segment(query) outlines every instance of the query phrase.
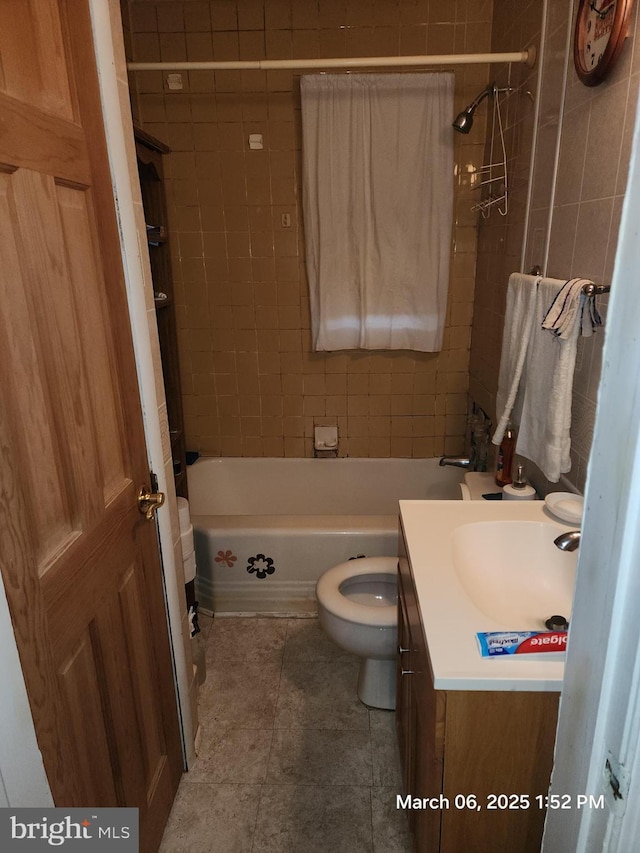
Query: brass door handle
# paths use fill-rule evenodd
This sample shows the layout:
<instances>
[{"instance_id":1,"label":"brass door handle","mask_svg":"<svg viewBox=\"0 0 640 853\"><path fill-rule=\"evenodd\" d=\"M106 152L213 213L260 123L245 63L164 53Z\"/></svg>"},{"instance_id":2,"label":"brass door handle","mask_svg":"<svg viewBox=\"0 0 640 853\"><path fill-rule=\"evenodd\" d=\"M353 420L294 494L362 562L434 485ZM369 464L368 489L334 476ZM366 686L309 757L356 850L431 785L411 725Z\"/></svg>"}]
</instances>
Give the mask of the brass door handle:
<instances>
[{"instance_id":1,"label":"brass door handle","mask_svg":"<svg viewBox=\"0 0 640 853\"><path fill-rule=\"evenodd\" d=\"M149 486L144 485L140 489L138 495L138 508L140 513L144 514L146 519L150 521L153 520L154 514L157 509L162 506L165 500L165 494L161 492L151 493Z\"/></svg>"}]
</instances>

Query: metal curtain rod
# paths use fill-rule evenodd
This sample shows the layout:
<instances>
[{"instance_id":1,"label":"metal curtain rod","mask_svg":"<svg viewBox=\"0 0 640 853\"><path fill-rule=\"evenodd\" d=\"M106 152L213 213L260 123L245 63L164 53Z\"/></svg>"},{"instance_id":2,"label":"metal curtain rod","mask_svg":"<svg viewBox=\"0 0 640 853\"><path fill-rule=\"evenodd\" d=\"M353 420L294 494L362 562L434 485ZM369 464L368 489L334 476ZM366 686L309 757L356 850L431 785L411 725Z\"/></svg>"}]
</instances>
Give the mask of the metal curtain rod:
<instances>
[{"instance_id":1,"label":"metal curtain rod","mask_svg":"<svg viewBox=\"0 0 640 853\"><path fill-rule=\"evenodd\" d=\"M317 59L280 59L158 62L131 62L126 64L130 71L227 70L261 70L351 68L462 65L501 62L526 64L533 68L536 58L536 46L529 46L523 51L504 53L460 54L397 56L353 57Z\"/></svg>"}]
</instances>

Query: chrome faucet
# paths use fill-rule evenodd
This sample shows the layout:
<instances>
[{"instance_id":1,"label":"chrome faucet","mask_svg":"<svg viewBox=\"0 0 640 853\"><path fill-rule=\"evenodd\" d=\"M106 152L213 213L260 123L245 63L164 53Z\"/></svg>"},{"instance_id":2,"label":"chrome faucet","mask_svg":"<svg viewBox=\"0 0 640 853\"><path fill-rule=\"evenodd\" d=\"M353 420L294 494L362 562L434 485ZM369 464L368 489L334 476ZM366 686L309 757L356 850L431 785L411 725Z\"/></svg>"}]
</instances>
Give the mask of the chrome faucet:
<instances>
[{"instance_id":1,"label":"chrome faucet","mask_svg":"<svg viewBox=\"0 0 640 853\"><path fill-rule=\"evenodd\" d=\"M578 548L580 544L581 535L581 531L577 530L564 533L554 539L554 543L560 550L572 552Z\"/></svg>"},{"instance_id":2,"label":"chrome faucet","mask_svg":"<svg viewBox=\"0 0 640 853\"><path fill-rule=\"evenodd\" d=\"M473 412L468 419L470 430L470 452L468 457L458 456L442 456L439 461L440 467L449 466L465 469L471 471L487 471L488 444L491 427L491 422L483 409L479 407L474 402Z\"/></svg>"},{"instance_id":3,"label":"chrome faucet","mask_svg":"<svg viewBox=\"0 0 640 853\"><path fill-rule=\"evenodd\" d=\"M444 456L439 459L439 466L443 467L446 466L450 466L472 470L474 470L472 466L472 461L469 457Z\"/></svg>"}]
</instances>

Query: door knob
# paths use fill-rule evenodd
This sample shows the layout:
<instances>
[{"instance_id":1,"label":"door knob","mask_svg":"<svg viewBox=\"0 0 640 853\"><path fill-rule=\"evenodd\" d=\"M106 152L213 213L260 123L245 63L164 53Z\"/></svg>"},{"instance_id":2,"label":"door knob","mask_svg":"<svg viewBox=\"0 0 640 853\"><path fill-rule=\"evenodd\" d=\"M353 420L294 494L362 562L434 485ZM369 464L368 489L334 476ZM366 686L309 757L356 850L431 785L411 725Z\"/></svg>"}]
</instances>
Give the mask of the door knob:
<instances>
[{"instance_id":1,"label":"door knob","mask_svg":"<svg viewBox=\"0 0 640 853\"><path fill-rule=\"evenodd\" d=\"M149 486L144 485L140 489L138 495L138 508L140 513L144 514L146 519L150 521L154 518L154 512L165 502L165 494L161 492L151 492Z\"/></svg>"}]
</instances>

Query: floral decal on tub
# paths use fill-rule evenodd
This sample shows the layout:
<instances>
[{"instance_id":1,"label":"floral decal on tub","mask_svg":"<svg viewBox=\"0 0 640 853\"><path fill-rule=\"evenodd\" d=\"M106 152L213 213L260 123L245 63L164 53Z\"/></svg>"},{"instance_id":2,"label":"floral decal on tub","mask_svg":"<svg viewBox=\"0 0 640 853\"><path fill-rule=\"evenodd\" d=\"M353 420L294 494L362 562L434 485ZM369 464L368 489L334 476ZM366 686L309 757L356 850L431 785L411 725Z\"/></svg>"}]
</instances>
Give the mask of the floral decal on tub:
<instances>
[{"instance_id":1,"label":"floral decal on tub","mask_svg":"<svg viewBox=\"0 0 640 853\"><path fill-rule=\"evenodd\" d=\"M237 558L230 549L225 551L219 550L215 558L215 562L222 563L226 564L230 569L237 560Z\"/></svg>"},{"instance_id":2,"label":"floral decal on tub","mask_svg":"<svg viewBox=\"0 0 640 853\"><path fill-rule=\"evenodd\" d=\"M263 579L275 572L275 568L273 559L260 553L253 557L248 559L247 573L255 573L258 578Z\"/></svg>"}]
</instances>

